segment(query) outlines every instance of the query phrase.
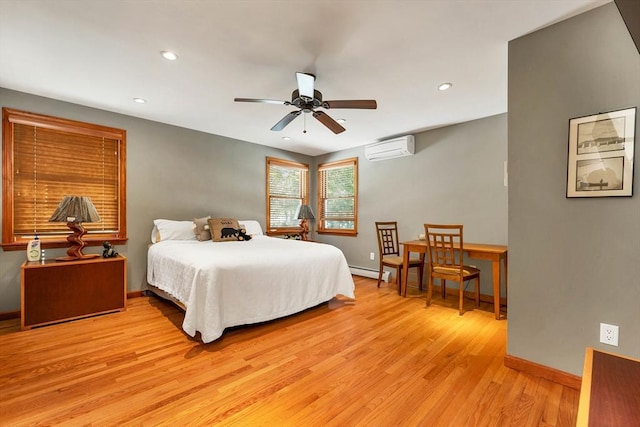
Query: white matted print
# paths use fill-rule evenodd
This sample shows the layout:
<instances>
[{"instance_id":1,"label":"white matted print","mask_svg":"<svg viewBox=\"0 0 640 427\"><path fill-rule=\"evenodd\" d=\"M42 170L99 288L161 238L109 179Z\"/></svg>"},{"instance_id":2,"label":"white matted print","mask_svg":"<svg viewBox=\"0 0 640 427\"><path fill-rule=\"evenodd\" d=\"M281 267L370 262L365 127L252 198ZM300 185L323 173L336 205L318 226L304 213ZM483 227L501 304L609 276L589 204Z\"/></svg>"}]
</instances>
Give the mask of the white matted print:
<instances>
[{"instance_id":1,"label":"white matted print","mask_svg":"<svg viewBox=\"0 0 640 427\"><path fill-rule=\"evenodd\" d=\"M571 119L569 123L569 141L567 189L566 197L596 197L619 196L633 196L633 175L636 107L611 112Z\"/></svg>"}]
</instances>

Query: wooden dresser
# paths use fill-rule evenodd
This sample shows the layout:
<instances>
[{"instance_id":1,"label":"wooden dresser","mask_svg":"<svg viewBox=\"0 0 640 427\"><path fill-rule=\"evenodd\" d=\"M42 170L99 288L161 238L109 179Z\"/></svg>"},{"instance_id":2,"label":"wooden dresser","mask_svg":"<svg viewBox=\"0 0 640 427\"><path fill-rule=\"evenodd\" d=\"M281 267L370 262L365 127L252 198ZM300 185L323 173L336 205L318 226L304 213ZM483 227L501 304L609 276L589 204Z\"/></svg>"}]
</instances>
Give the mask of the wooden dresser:
<instances>
[{"instance_id":1,"label":"wooden dresser","mask_svg":"<svg viewBox=\"0 0 640 427\"><path fill-rule=\"evenodd\" d=\"M590 348L586 350L577 421L577 427L632 426L640 426L640 360L630 358Z\"/></svg>"},{"instance_id":2,"label":"wooden dresser","mask_svg":"<svg viewBox=\"0 0 640 427\"><path fill-rule=\"evenodd\" d=\"M126 257L119 255L112 258L95 258L84 260L60 262L53 260L30 262L23 263L21 267L21 329L25 329L105 313L121 311L126 310Z\"/></svg>"}]
</instances>

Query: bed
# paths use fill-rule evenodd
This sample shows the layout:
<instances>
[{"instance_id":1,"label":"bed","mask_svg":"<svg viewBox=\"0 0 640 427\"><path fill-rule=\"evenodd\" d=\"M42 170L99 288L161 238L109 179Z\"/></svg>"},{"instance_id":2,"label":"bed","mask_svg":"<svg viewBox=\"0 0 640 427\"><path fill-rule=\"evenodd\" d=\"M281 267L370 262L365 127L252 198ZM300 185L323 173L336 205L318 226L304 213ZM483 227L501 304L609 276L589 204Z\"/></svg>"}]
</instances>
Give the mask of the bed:
<instances>
[{"instance_id":1,"label":"bed","mask_svg":"<svg viewBox=\"0 0 640 427\"><path fill-rule=\"evenodd\" d=\"M338 248L326 244L264 236L257 221L239 221L241 225L252 238L247 241L234 241L214 242L210 240L200 241L183 234L182 238L170 235L152 244L148 249L147 270L148 289L162 297L172 299L185 310L182 329L193 338L199 331L204 344L218 339L227 327L257 323L290 315L318 305L340 295L355 300L354 283L344 255ZM155 227L151 241L157 233Z\"/></svg>"}]
</instances>

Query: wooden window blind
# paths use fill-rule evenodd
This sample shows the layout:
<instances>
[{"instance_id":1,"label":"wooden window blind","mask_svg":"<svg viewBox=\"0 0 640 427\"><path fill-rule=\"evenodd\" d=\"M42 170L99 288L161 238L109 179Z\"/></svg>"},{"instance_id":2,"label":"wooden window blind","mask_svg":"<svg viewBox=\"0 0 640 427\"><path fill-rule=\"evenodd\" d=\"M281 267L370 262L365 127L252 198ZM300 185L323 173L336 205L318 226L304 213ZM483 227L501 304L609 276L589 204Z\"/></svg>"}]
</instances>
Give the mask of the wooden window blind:
<instances>
[{"instance_id":1,"label":"wooden window blind","mask_svg":"<svg viewBox=\"0 0 640 427\"><path fill-rule=\"evenodd\" d=\"M318 165L318 232L328 234L357 235L357 157Z\"/></svg>"},{"instance_id":2,"label":"wooden window blind","mask_svg":"<svg viewBox=\"0 0 640 427\"><path fill-rule=\"evenodd\" d=\"M3 249L22 248L36 233L47 247L62 246L69 232L66 223L48 222L59 203L65 195L89 196L100 216L101 222L83 224L88 233L84 240L89 244L101 244L105 239L118 244L126 239L125 204L125 131L106 127L7 109L3 109L3 213Z\"/></svg>"},{"instance_id":3,"label":"wooden window blind","mask_svg":"<svg viewBox=\"0 0 640 427\"><path fill-rule=\"evenodd\" d=\"M298 208L303 204L308 204L309 183L308 181L309 165L270 157L267 157L267 216L267 231L272 234L293 233L301 231L299 225L300 221L296 216Z\"/></svg>"}]
</instances>

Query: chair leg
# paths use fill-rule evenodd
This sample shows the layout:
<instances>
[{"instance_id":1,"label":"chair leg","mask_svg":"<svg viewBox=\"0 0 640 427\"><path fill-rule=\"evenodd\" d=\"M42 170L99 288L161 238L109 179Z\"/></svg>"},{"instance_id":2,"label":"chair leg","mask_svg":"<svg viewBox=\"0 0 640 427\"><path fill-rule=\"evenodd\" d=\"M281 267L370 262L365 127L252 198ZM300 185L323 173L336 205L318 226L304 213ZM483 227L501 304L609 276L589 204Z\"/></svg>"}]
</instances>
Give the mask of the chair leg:
<instances>
[{"instance_id":1,"label":"chair leg","mask_svg":"<svg viewBox=\"0 0 640 427\"><path fill-rule=\"evenodd\" d=\"M423 289L423 285L424 265L424 254L421 254L421 263L418 267L418 268L419 290L422 291Z\"/></svg>"},{"instance_id":2,"label":"chair leg","mask_svg":"<svg viewBox=\"0 0 640 427\"><path fill-rule=\"evenodd\" d=\"M383 273L383 266L381 262L380 261L379 268L379 273L378 278L377 285L378 289L380 286Z\"/></svg>"},{"instance_id":3,"label":"chair leg","mask_svg":"<svg viewBox=\"0 0 640 427\"><path fill-rule=\"evenodd\" d=\"M446 299L446 280L444 279L440 279L441 285L441 295L443 299Z\"/></svg>"},{"instance_id":4,"label":"chair leg","mask_svg":"<svg viewBox=\"0 0 640 427\"><path fill-rule=\"evenodd\" d=\"M462 316L463 314L463 307L464 293L464 289L463 282L462 280L459 284L459 315Z\"/></svg>"},{"instance_id":5,"label":"chair leg","mask_svg":"<svg viewBox=\"0 0 640 427\"><path fill-rule=\"evenodd\" d=\"M408 282L408 276L407 279L407 283L402 283L403 285L402 292L403 290L403 295L405 298L407 294ZM401 276L403 272L403 267L400 267Z\"/></svg>"},{"instance_id":6,"label":"chair leg","mask_svg":"<svg viewBox=\"0 0 640 427\"><path fill-rule=\"evenodd\" d=\"M432 292L433 288L433 279L430 273L428 277L427 292L426 305L429 306L431 305Z\"/></svg>"},{"instance_id":7,"label":"chair leg","mask_svg":"<svg viewBox=\"0 0 640 427\"><path fill-rule=\"evenodd\" d=\"M402 270L401 266L398 266L396 269L396 280L398 288L398 293L399 295L403 295L402 282ZM406 295L406 289L405 291L405 297Z\"/></svg>"},{"instance_id":8,"label":"chair leg","mask_svg":"<svg viewBox=\"0 0 640 427\"><path fill-rule=\"evenodd\" d=\"M480 305L480 280L478 276L476 279L475 287L476 287L475 291L476 305L478 308Z\"/></svg>"}]
</instances>

